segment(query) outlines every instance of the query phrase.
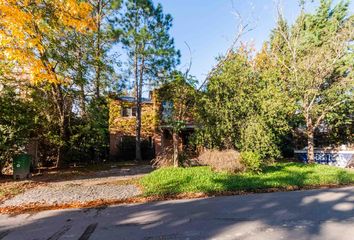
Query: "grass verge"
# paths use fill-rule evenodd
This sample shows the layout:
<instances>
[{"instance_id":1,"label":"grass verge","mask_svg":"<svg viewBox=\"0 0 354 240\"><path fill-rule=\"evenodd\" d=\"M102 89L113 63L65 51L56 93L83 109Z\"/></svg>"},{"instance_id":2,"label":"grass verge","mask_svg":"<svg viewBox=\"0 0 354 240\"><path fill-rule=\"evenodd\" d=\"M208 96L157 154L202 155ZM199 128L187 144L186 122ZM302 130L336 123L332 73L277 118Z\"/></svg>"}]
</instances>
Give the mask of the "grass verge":
<instances>
[{"instance_id":1,"label":"grass verge","mask_svg":"<svg viewBox=\"0 0 354 240\"><path fill-rule=\"evenodd\" d=\"M257 192L264 191L268 189L272 191L276 189L283 190L291 190L305 188L313 188L325 186L330 186L349 185L354 184L354 172L334 167L315 164L307 165L299 163L277 163L264 169L262 173L258 174L246 173L236 174L218 173L211 171L210 167L174 168L164 168L157 170L142 178L140 182L146 196L170 196L189 193L197 193L216 194L224 192Z\"/></svg>"}]
</instances>

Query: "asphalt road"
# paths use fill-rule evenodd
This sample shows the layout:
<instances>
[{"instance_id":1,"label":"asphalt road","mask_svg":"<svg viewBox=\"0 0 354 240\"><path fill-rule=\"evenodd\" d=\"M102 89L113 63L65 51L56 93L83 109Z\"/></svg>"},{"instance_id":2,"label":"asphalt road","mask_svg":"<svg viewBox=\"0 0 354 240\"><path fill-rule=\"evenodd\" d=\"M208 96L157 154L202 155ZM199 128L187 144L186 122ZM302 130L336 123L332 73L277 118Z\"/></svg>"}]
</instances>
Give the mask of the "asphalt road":
<instances>
[{"instance_id":1,"label":"asphalt road","mask_svg":"<svg viewBox=\"0 0 354 240\"><path fill-rule=\"evenodd\" d=\"M16 240L29 239L46 239L50 240L63 239L176 239L282 239L354 240L354 186L345 188L276 193L256 194L188 200L181 200L114 206L105 208L46 211L34 214L24 214L13 217L0 215L0 240L12 239Z\"/></svg>"}]
</instances>

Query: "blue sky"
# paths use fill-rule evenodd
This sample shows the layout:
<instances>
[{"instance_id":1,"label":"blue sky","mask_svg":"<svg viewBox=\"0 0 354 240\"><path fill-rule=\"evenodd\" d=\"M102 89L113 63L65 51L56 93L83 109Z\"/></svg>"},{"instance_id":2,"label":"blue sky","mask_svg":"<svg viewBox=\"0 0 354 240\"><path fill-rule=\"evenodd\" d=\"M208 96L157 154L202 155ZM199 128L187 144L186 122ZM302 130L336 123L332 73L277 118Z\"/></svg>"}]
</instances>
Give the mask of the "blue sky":
<instances>
[{"instance_id":1,"label":"blue sky","mask_svg":"<svg viewBox=\"0 0 354 240\"><path fill-rule=\"evenodd\" d=\"M275 0L233 0L233 5L231 0L154 0L155 3L162 3L165 13L170 13L174 19L173 26L171 30L171 35L175 38L176 47L181 50L182 56L180 69L185 70L189 62L190 54L185 42L187 42L192 51L192 63L191 74L197 77L200 82L204 80L207 73L214 66L216 62L215 58L226 51L231 44L234 37L236 35L238 23L237 17L233 13L236 9L241 15L245 22L251 22L255 28L244 37L243 41L253 42L257 48L260 48L263 42L268 39L271 29L275 26L276 20L276 7ZM281 3L283 13L289 21L293 21L299 12L298 0L283 0ZM313 5L308 7L313 9Z\"/></svg>"}]
</instances>

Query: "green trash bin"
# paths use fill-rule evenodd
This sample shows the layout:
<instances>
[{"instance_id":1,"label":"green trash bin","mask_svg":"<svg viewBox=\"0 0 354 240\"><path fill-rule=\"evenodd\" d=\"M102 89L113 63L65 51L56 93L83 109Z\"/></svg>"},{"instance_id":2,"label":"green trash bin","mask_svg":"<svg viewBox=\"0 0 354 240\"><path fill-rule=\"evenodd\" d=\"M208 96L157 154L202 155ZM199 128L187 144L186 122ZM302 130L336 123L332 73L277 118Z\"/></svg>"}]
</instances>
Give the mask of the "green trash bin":
<instances>
[{"instance_id":1,"label":"green trash bin","mask_svg":"<svg viewBox=\"0 0 354 240\"><path fill-rule=\"evenodd\" d=\"M27 154L21 154L14 157L13 162L13 175L14 179L19 179L28 178L31 176L30 174L31 156Z\"/></svg>"}]
</instances>

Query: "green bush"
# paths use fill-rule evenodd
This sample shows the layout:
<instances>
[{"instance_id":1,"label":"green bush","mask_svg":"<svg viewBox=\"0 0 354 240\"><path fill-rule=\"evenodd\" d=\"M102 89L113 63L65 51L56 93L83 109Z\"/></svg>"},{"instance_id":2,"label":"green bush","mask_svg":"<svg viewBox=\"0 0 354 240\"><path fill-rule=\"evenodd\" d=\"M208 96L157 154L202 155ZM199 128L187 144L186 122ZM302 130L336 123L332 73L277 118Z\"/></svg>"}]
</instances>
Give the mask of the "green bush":
<instances>
[{"instance_id":1,"label":"green bush","mask_svg":"<svg viewBox=\"0 0 354 240\"><path fill-rule=\"evenodd\" d=\"M245 166L247 171L254 172L260 172L261 168L261 158L260 154L254 152L248 151L244 151L246 152L241 152L241 163Z\"/></svg>"},{"instance_id":2,"label":"green bush","mask_svg":"<svg viewBox=\"0 0 354 240\"><path fill-rule=\"evenodd\" d=\"M87 163L92 162L98 163L108 158L109 144L109 135L108 128L109 114L106 100L103 97L98 99L93 99L87 106L87 111L85 117L72 117L70 129L70 139L67 143L68 150L66 154L66 163L75 162Z\"/></svg>"},{"instance_id":3,"label":"green bush","mask_svg":"<svg viewBox=\"0 0 354 240\"><path fill-rule=\"evenodd\" d=\"M25 144L30 137L31 131L33 131L35 123L35 120L33 108L30 102L22 98L11 88L5 87L3 91L0 94L0 174L1 176L1 171L5 164L10 161L15 154L22 150Z\"/></svg>"},{"instance_id":4,"label":"green bush","mask_svg":"<svg viewBox=\"0 0 354 240\"><path fill-rule=\"evenodd\" d=\"M280 157L280 152L276 144L276 140L277 138L270 128L261 117L255 117L245 120L244 127L241 131L240 147L241 151L258 153L260 158L263 160L276 159Z\"/></svg>"}]
</instances>

